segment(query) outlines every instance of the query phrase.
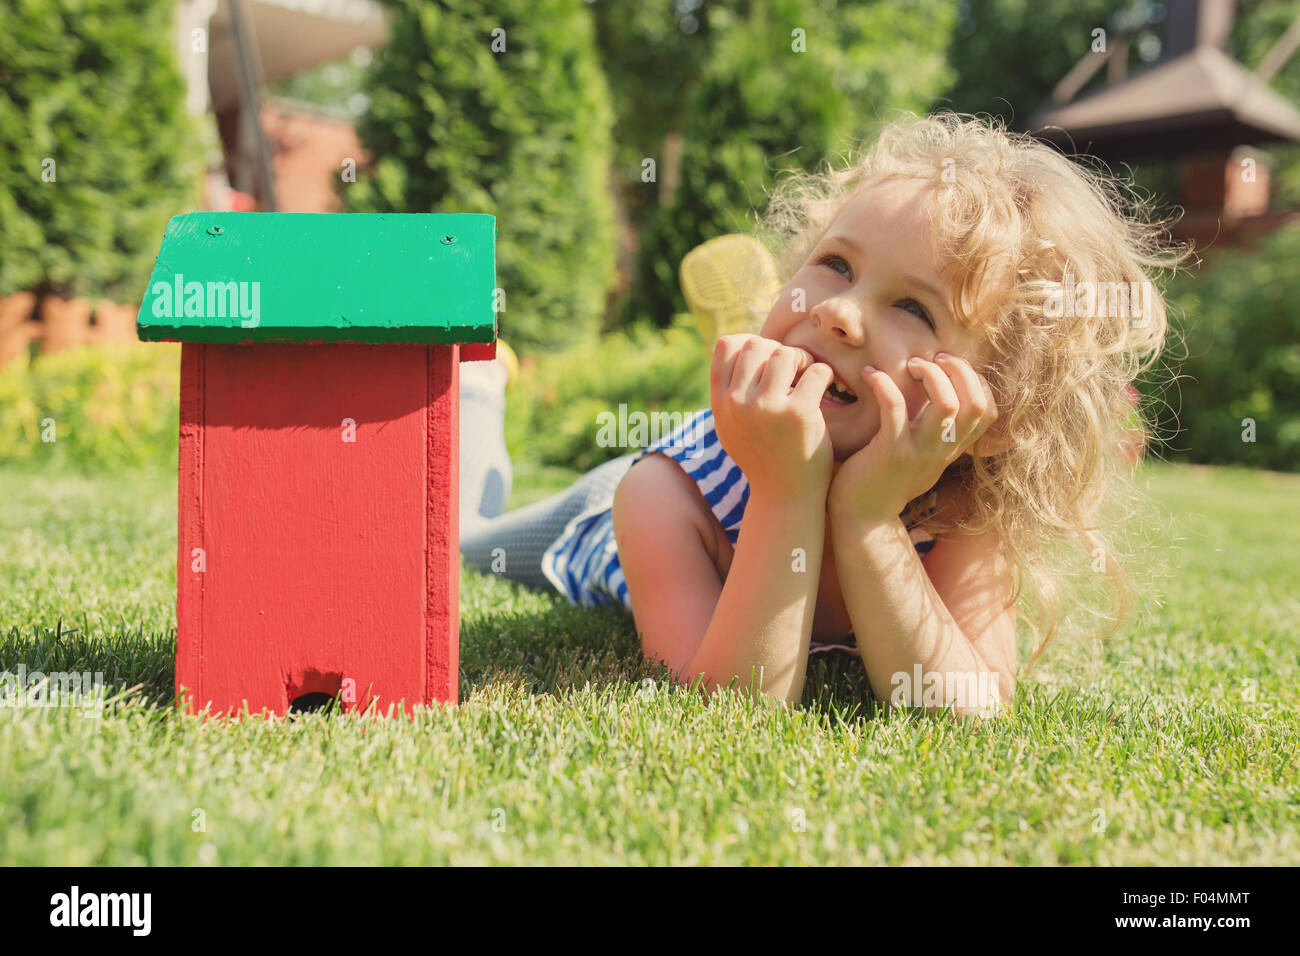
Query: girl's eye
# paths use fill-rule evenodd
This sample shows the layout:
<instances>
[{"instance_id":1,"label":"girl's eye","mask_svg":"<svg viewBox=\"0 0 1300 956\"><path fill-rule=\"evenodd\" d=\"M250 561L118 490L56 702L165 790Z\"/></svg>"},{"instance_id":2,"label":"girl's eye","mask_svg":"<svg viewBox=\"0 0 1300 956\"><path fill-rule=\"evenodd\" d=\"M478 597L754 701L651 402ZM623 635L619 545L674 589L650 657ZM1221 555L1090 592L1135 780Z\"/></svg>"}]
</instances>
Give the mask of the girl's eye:
<instances>
[{"instance_id":1,"label":"girl's eye","mask_svg":"<svg viewBox=\"0 0 1300 956\"><path fill-rule=\"evenodd\" d=\"M843 273L847 277L851 277L851 271L843 258L834 254L825 254L816 261L816 265L826 265L834 262L844 266L846 271Z\"/></svg>"},{"instance_id":2,"label":"girl's eye","mask_svg":"<svg viewBox=\"0 0 1300 956\"><path fill-rule=\"evenodd\" d=\"M906 298L899 301L899 305L906 307L914 307L913 313L923 320L932 330L936 329L934 323L924 306L916 300L911 298ZM815 264L832 266L837 263L845 268L842 274L851 280L852 278L851 270L846 261L838 255L831 253L827 253L818 258Z\"/></svg>"},{"instance_id":3,"label":"girl's eye","mask_svg":"<svg viewBox=\"0 0 1300 956\"><path fill-rule=\"evenodd\" d=\"M899 301L899 305L904 307L911 306L916 307L913 313L925 321L928 326L933 330L935 327L933 321L924 307L915 299L908 298Z\"/></svg>"}]
</instances>

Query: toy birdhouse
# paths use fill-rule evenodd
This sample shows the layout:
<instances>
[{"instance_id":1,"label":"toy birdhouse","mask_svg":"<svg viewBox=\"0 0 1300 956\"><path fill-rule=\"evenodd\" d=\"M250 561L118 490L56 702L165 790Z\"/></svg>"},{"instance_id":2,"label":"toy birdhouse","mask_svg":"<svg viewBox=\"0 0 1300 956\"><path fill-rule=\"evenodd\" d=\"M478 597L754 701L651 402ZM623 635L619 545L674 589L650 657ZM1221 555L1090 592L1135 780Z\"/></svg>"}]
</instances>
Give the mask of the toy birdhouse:
<instances>
[{"instance_id":1,"label":"toy birdhouse","mask_svg":"<svg viewBox=\"0 0 1300 956\"><path fill-rule=\"evenodd\" d=\"M458 702L459 539L458 514L459 362L495 356L495 218L477 214L319 214L219 212L175 216L167 227L136 325L140 340L181 342L176 689L191 711L287 713L336 697L346 710Z\"/></svg>"}]
</instances>

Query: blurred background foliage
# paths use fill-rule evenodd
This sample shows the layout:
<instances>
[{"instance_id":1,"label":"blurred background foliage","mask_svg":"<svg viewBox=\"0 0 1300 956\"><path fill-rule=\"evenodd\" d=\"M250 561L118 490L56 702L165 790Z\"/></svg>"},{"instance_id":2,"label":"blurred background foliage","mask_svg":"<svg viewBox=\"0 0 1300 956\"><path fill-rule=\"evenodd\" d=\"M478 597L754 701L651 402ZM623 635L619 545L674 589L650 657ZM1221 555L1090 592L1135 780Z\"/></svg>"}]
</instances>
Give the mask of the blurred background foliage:
<instances>
[{"instance_id":1,"label":"blurred background foliage","mask_svg":"<svg viewBox=\"0 0 1300 956\"><path fill-rule=\"evenodd\" d=\"M198 202L201 166L200 134L184 108L184 88L174 49L171 0L5 0L0 6L0 250L0 298L23 290L63 297L93 295L128 303L142 297L167 219Z\"/></svg>"},{"instance_id":2,"label":"blurred background foliage","mask_svg":"<svg viewBox=\"0 0 1300 956\"><path fill-rule=\"evenodd\" d=\"M711 346L703 341L696 320L683 312L671 326L662 330L639 324L575 346L540 363L521 377L507 394L506 441L512 460L587 470L629 451L627 447L600 447L601 413L609 413L617 424L621 404L626 405L626 417L662 413L684 415L709 405L709 373Z\"/></svg>"},{"instance_id":3,"label":"blurred background foliage","mask_svg":"<svg viewBox=\"0 0 1300 956\"><path fill-rule=\"evenodd\" d=\"M509 443L515 458L586 469L614 454L594 444L599 411L687 411L706 405L709 349L685 314L676 271L686 251L718 234L750 231L782 169L814 169L903 110L949 109L998 115L1020 129L1089 46L1092 30L1131 5L1107 0L382 0L394 20L388 45L284 80L274 91L351 112L372 161L339 190L348 211L489 212L498 218L498 283L508 294L499 332L518 350L525 368L510 394ZM172 50L169 0L0 0L0 150L8 170L0 185L0 295L35 288L128 301L143 290L167 217L194 207L200 166ZM1189 356L1167 362L1176 386L1143 385L1170 457L1298 469L1299 363L1296 356L1300 250L1290 228L1245 251L1211 252L1202 271L1173 279L1168 291ZM113 460L175 460L175 353L161 345L23 359L0 370L0 461L63 455L92 469ZM1300 13L1300 0L1239 0L1228 52L1252 69ZM1300 146L1268 146L1275 209L1300 206ZM1171 164L1140 163L1117 170L1164 202L1178 182ZM1270 84L1293 102L1300 102L1300 56L1292 57ZM30 443L40 420L60 421L57 447ZM41 156L57 157L58 187L40 182ZM1140 69L1153 49L1138 42L1129 49L1129 71ZM1257 422L1256 442L1240 441L1245 416ZM490 48L497 28L504 30L505 53ZM99 405L125 402L121 419Z\"/></svg>"},{"instance_id":4,"label":"blurred background foliage","mask_svg":"<svg viewBox=\"0 0 1300 956\"><path fill-rule=\"evenodd\" d=\"M1252 250L1221 251L1209 267L1198 274L1182 274L1166 290L1176 337L1165 361L1164 381L1138 383L1148 401L1159 435L1168 439L1161 456L1207 463L1229 463L1293 471L1300 470L1300 224L1282 227L1259 241Z\"/></svg>"},{"instance_id":5,"label":"blurred background foliage","mask_svg":"<svg viewBox=\"0 0 1300 956\"><path fill-rule=\"evenodd\" d=\"M827 157L870 135L897 110L920 112L953 78L942 53L957 12L953 0L918 0L912 3L840 3L811 0L758 0L709 9L709 55L691 87L674 107L682 139L679 175L660 166L657 175L681 179L673 195L645 208L630 295L621 308L622 324L646 314L662 326L685 307L676 273L681 259L692 247L718 235L751 231L780 169L815 170ZM649 157L657 144L644 142Z\"/></svg>"},{"instance_id":6,"label":"blurred background foliage","mask_svg":"<svg viewBox=\"0 0 1300 956\"><path fill-rule=\"evenodd\" d=\"M614 212L610 189L612 105L596 47L594 21L582 0L383 0L393 15L390 42L376 52L362 87L370 103L358 123L358 135L374 160L353 183L336 182L346 212L485 213L497 216L497 284L506 291L506 310L499 318L499 334L526 350L549 350L592 338L598 331L615 268Z\"/></svg>"},{"instance_id":7,"label":"blurred background foliage","mask_svg":"<svg viewBox=\"0 0 1300 956\"><path fill-rule=\"evenodd\" d=\"M30 362L11 362L0 370L0 461L7 466L42 468L48 466L87 474L118 466L141 467L176 466L179 460L179 343L128 343L92 346L50 354L39 354Z\"/></svg>"}]
</instances>

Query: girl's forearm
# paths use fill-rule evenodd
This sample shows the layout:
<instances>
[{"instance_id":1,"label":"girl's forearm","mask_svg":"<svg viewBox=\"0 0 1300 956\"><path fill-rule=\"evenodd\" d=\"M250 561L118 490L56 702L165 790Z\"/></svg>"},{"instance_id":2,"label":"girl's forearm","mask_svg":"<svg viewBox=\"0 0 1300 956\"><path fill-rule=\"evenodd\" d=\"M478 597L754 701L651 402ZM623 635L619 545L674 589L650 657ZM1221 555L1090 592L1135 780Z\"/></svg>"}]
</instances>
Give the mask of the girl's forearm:
<instances>
[{"instance_id":1,"label":"girl's forearm","mask_svg":"<svg viewBox=\"0 0 1300 956\"><path fill-rule=\"evenodd\" d=\"M819 587L825 535L825 498L813 496L797 501L764 495L752 488L729 573L705 635L687 671L691 680L703 672L709 692L738 678L739 689L753 688L772 698L796 705L801 700L806 676L807 658Z\"/></svg>"},{"instance_id":2,"label":"girl's forearm","mask_svg":"<svg viewBox=\"0 0 1300 956\"><path fill-rule=\"evenodd\" d=\"M861 524L832 517L831 542L846 606L853 624L856 642L874 694L880 700L909 705L942 707L952 704L955 712L989 714L1001 707L996 674L975 650L932 585L901 519Z\"/></svg>"}]
</instances>

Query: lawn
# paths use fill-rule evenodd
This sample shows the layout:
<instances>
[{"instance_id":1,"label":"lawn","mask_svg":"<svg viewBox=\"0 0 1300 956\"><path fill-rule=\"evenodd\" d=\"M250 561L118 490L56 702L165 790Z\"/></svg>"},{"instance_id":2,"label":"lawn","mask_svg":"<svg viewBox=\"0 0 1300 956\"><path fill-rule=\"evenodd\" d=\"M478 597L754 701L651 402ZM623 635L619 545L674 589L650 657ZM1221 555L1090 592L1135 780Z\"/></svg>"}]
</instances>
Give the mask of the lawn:
<instances>
[{"instance_id":1,"label":"lawn","mask_svg":"<svg viewBox=\"0 0 1300 956\"><path fill-rule=\"evenodd\" d=\"M630 616L615 608L583 609L465 569L462 580L461 705L392 721L313 713L291 721L201 721L170 710L175 620L176 472L111 472L90 478L0 469L0 670L102 671L111 697L99 716L68 708L0 708L0 864L229 864L750 863L1300 864L1300 644L1295 576L1300 563L1300 476L1155 464L1143 471L1151 495L1169 512L1150 556L1170 570L1133 625L1107 644L1062 643L1047 653L1039 675L1022 679L1012 715L982 728L943 716L875 713L857 660L814 663L802 708L780 712L733 693L711 700L661 681L662 671L642 661ZM512 507L564 487L570 473L520 468Z\"/></svg>"}]
</instances>

